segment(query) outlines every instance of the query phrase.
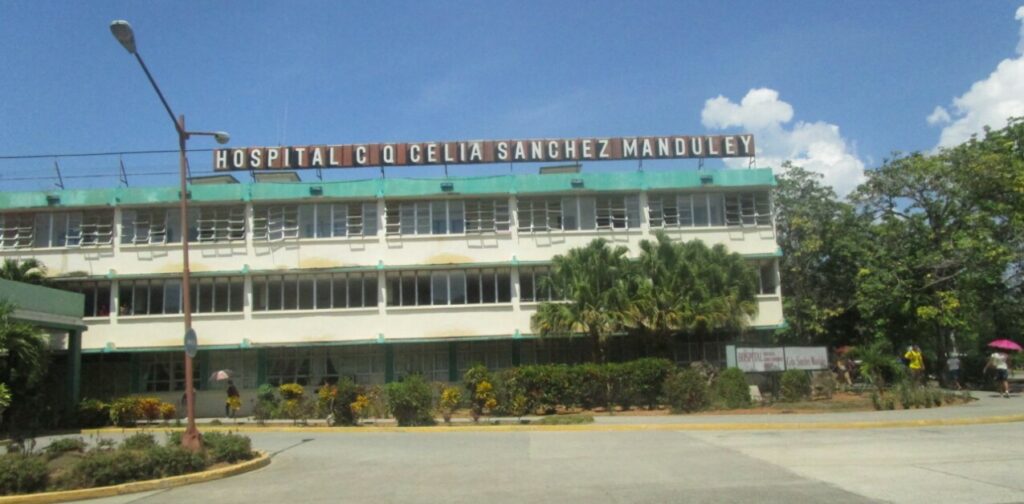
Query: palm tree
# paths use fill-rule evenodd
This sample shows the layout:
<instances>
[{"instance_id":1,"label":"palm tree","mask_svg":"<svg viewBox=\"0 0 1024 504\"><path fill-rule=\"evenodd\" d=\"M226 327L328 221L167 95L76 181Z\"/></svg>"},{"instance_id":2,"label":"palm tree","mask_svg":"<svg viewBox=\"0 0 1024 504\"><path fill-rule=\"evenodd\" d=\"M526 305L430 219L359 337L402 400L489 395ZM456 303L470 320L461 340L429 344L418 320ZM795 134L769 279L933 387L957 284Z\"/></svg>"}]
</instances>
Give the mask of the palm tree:
<instances>
[{"instance_id":1,"label":"palm tree","mask_svg":"<svg viewBox=\"0 0 1024 504\"><path fill-rule=\"evenodd\" d=\"M27 283L42 285L47 282L47 272L46 268L41 262L36 259L32 258L21 260L20 262L16 259L6 258L0 268L0 279L3 279Z\"/></svg>"},{"instance_id":2,"label":"palm tree","mask_svg":"<svg viewBox=\"0 0 1024 504\"><path fill-rule=\"evenodd\" d=\"M623 310L627 303L629 271L632 267L627 256L628 250L622 246L611 248L604 239L596 239L586 246L573 249L564 255L558 255L553 258L551 275L542 281L542 287L550 289L556 294L556 299L566 300L541 303L537 311L531 318L531 329L543 338L551 336L562 337L584 334L590 338L596 361L604 362L606 339L623 329Z\"/></svg>"},{"instance_id":3,"label":"palm tree","mask_svg":"<svg viewBox=\"0 0 1024 504\"><path fill-rule=\"evenodd\" d=\"M696 335L700 338L715 331L742 330L756 313L757 273L739 254L728 252L722 244L709 248L699 240L684 243L674 242L664 233L658 233L655 241L643 240L640 245L641 252L631 279L627 306L623 309L625 325L647 342L664 347L674 335L683 332Z\"/></svg>"},{"instance_id":4,"label":"palm tree","mask_svg":"<svg viewBox=\"0 0 1024 504\"><path fill-rule=\"evenodd\" d=\"M46 374L48 362L47 342L40 330L28 324L12 320L13 306L4 300L0 304L0 383L6 384L9 389L11 397L11 406L5 413L9 418L21 404L28 408L26 402L40 392L38 388Z\"/></svg>"}]
</instances>

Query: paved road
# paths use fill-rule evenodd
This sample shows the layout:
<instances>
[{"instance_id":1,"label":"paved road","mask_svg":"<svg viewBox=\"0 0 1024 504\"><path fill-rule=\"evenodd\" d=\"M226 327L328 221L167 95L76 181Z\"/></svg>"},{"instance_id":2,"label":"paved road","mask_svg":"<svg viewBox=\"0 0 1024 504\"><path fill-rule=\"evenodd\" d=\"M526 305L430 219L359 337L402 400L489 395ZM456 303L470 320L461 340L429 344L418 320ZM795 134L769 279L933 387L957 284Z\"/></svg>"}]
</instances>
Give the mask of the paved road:
<instances>
[{"instance_id":1,"label":"paved road","mask_svg":"<svg viewBox=\"0 0 1024 504\"><path fill-rule=\"evenodd\" d=\"M553 502L628 503L639 502L827 502L831 504L863 502L949 503L1018 502L1024 500L1024 429L1020 423L976 426L856 430L767 431L483 432L252 433L256 447L276 453L269 467L237 477L192 486L89 502L120 503L160 503L205 502L252 504L262 502L454 503Z\"/></svg>"},{"instance_id":2,"label":"paved road","mask_svg":"<svg viewBox=\"0 0 1024 504\"><path fill-rule=\"evenodd\" d=\"M586 502L590 503L679 502L812 502L987 503L1024 502L1024 422L977 425L881 429L704 431L688 429L692 423L748 423L752 424L866 422L900 420L966 419L1024 414L1024 396L1004 399L988 393L976 393L980 400L969 405L925 410L803 415L629 417L598 417L597 422L623 424L623 431L495 431L384 432L367 428L352 432L249 432L256 448L274 453L272 464L264 469L223 480L156 492L143 493L87 502L118 503L160 503L205 502L253 504L285 502L422 503ZM661 424L661 430L644 430L644 424Z\"/></svg>"}]
</instances>

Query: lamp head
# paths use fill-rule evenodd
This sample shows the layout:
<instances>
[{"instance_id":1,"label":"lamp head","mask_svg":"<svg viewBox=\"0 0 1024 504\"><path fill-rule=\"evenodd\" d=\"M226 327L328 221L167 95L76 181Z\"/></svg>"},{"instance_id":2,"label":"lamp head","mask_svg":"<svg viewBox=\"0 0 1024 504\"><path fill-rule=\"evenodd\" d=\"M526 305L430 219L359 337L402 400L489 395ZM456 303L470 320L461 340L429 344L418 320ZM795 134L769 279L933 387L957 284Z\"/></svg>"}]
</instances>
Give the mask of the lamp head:
<instances>
[{"instance_id":1,"label":"lamp head","mask_svg":"<svg viewBox=\"0 0 1024 504\"><path fill-rule=\"evenodd\" d=\"M110 29L113 35L124 48L131 54L136 54L136 45L133 31L131 26L126 20L116 20L110 23Z\"/></svg>"},{"instance_id":2,"label":"lamp head","mask_svg":"<svg viewBox=\"0 0 1024 504\"><path fill-rule=\"evenodd\" d=\"M214 132L214 138L218 144L227 144L230 140L230 136L227 132L221 131L217 131L219 132Z\"/></svg>"}]
</instances>

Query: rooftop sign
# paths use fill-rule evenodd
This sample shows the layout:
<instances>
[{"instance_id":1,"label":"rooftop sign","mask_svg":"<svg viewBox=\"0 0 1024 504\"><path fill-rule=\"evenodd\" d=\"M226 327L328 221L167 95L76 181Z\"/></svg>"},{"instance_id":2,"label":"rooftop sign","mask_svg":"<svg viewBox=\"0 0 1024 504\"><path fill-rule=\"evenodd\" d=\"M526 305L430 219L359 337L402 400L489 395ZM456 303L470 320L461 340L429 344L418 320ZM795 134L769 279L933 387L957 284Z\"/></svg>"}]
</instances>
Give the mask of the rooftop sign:
<instances>
[{"instance_id":1,"label":"rooftop sign","mask_svg":"<svg viewBox=\"0 0 1024 504\"><path fill-rule=\"evenodd\" d=\"M264 147L213 150L214 169L218 171L247 170L367 167L566 161L598 161L619 160L749 157L756 155L753 134L740 135L632 137L518 140L482 140L443 142Z\"/></svg>"}]
</instances>

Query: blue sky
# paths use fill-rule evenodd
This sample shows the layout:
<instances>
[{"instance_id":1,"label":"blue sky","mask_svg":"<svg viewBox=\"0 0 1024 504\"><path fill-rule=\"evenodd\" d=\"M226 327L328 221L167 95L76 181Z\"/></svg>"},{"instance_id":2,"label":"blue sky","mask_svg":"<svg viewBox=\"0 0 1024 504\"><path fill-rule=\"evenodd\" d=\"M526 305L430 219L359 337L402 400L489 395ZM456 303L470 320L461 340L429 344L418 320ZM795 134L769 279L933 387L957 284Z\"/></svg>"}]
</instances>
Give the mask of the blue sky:
<instances>
[{"instance_id":1,"label":"blue sky","mask_svg":"<svg viewBox=\"0 0 1024 504\"><path fill-rule=\"evenodd\" d=\"M133 24L141 53L176 112L186 114L190 128L228 130L235 146L552 137L660 135L750 131L758 135L759 166L776 166L787 158L809 165L844 193L893 151L929 150L958 141L1007 112L1024 114L1024 59L1018 1L822 2L223 2L121 2L0 2L0 156L176 148L174 129L138 66L109 34L109 21L124 18ZM68 187L116 186L117 158L60 158L64 174L91 177L67 180ZM47 188L53 180L14 180L50 175L54 159L0 160L0 190ZM175 156L125 156L132 186L173 182L173 178L133 175L175 169ZM437 168L390 168L387 176L437 175ZM453 168L452 174L508 172L507 165ZM693 161L658 161L650 169L696 169ZM196 172L210 170L211 155L197 152L189 157ZM376 170L333 171L327 177L375 177ZM584 166L584 170L635 169L635 163ZM195 139L190 148L213 148L212 140ZM516 166L516 172L533 172L536 167Z\"/></svg>"}]
</instances>

